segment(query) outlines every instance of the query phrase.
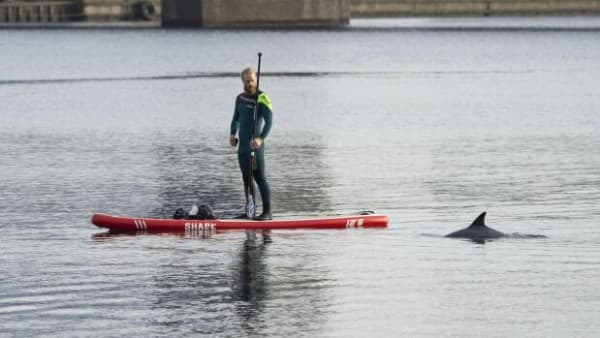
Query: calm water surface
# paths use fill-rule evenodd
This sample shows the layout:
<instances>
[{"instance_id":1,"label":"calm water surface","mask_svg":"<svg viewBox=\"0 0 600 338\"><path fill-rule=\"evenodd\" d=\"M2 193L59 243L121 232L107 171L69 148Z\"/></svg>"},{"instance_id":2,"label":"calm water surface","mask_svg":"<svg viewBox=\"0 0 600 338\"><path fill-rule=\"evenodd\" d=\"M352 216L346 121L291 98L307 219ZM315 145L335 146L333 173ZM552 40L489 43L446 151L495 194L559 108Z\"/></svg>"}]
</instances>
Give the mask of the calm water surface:
<instances>
[{"instance_id":1,"label":"calm water surface","mask_svg":"<svg viewBox=\"0 0 600 338\"><path fill-rule=\"evenodd\" d=\"M280 336L332 337L463 336L598 337L600 316L600 149L600 33L594 29L579 29L585 22L554 19L539 29L404 30L402 22L362 22L353 29L329 31L0 30L0 301L0 337L43 337ZM267 161L276 217L351 213L368 208L389 215L389 229L334 231L273 231L273 242L247 250L243 231L225 232L206 238L169 235L107 236L88 221L93 212L169 218L176 207L209 202L223 218L238 213L243 204L243 189L234 150L226 144L235 96L242 89L237 74L245 65L255 65L258 50L263 51L261 86L274 101L275 124L267 144ZM547 236L543 238L507 238L482 244L442 237L467 225L482 211L488 211L488 224L502 232ZM472 27L472 20L452 23Z\"/></svg>"}]
</instances>

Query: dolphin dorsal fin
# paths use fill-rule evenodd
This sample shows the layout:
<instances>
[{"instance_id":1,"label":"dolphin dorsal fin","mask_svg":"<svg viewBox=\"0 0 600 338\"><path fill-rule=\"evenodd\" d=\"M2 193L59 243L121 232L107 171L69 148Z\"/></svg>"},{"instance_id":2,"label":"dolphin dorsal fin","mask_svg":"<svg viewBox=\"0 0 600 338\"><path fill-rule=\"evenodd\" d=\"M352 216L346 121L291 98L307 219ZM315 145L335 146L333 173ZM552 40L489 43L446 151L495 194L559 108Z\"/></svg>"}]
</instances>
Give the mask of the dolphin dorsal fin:
<instances>
[{"instance_id":1,"label":"dolphin dorsal fin","mask_svg":"<svg viewBox=\"0 0 600 338\"><path fill-rule=\"evenodd\" d=\"M485 227L485 220L486 212L483 212L475 219L469 227Z\"/></svg>"}]
</instances>

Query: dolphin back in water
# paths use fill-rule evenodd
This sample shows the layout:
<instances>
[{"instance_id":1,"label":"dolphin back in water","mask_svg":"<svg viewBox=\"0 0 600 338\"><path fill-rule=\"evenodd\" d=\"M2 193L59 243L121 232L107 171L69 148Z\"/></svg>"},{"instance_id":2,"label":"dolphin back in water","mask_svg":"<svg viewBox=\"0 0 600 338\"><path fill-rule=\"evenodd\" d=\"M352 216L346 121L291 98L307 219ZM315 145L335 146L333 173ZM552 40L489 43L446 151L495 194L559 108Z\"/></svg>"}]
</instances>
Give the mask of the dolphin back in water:
<instances>
[{"instance_id":1,"label":"dolphin back in water","mask_svg":"<svg viewBox=\"0 0 600 338\"><path fill-rule=\"evenodd\" d=\"M507 236L507 235L485 225L485 220L486 212L483 212L475 219L469 227L451 233L445 236L447 237L454 238L465 238L477 240L482 240L487 239L498 238Z\"/></svg>"}]
</instances>

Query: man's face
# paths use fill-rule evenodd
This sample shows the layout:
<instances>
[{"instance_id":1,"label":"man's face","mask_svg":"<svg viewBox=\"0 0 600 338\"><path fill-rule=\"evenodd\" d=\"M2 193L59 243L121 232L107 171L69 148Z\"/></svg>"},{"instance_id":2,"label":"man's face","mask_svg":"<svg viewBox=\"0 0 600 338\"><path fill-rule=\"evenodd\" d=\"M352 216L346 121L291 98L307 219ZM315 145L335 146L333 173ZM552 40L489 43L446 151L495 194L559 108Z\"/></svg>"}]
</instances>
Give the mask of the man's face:
<instances>
[{"instance_id":1,"label":"man's face","mask_svg":"<svg viewBox=\"0 0 600 338\"><path fill-rule=\"evenodd\" d=\"M242 77L242 81L244 86L244 89L245 93L250 94L255 94L256 90L256 75L252 73L244 73Z\"/></svg>"}]
</instances>

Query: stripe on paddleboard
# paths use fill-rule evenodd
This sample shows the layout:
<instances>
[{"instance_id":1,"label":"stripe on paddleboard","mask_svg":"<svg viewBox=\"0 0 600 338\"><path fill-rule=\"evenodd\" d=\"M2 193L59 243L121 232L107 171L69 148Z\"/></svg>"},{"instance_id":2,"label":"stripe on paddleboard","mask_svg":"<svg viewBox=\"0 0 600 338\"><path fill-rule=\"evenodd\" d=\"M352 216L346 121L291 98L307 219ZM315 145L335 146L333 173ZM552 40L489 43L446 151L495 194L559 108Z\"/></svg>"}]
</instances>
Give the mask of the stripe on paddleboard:
<instances>
[{"instance_id":1,"label":"stripe on paddleboard","mask_svg":"<svg viewBox=\"0 0 600 338\"><path fill-rule=\"evenodd\" d=\"M145 220L137 219L135 220L134 221L135 225L137 230L147 230L148 228L146 223Z\"/></svg>"}]
</instances>

